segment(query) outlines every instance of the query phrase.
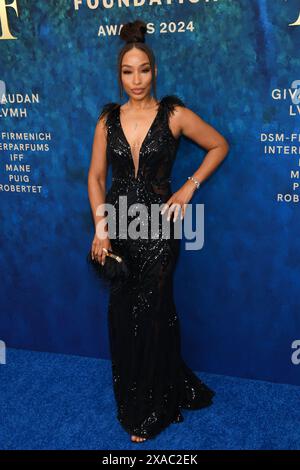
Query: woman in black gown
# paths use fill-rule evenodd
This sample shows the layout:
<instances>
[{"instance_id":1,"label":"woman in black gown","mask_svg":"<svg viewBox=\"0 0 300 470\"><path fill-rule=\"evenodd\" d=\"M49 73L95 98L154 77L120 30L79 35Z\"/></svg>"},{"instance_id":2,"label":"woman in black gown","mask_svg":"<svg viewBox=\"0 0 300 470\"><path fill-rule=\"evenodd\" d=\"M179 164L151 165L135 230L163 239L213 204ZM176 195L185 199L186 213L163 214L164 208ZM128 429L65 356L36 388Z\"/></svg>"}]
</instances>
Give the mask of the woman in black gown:
<instances>
[{"instance_id":1,"label":"woman in black gown","mask_svg":"<svg viewBox=\"0 0 300 470\"><path fill-rule=\"evenodd\" d=\"M125 258L130 268L130 278L111 286L109 301L108 320L112 365L113 384L117 408L117 416L124 429L131 434L131 440L137 442L154 437L170 424L183 421L181 409L198 409L210 405L215 392L203 383L187 366L181 356L180 327L173 296L173 275L180 248L180 240L174 237L175 205L181 208L184 217L184 205L188 203L197 187L197 182L202 181L216 168L226 155L228 148L226 140L215 130L194 113L175 95L164 96L158 103L150 95L153 78L154 62L151 50L144 44L145 24L139 21L122 26L121 36L127 43L121 52L119 61L122 84L130 97L129 106L111 102L103 106L96 127L89 177L89 196L95 223L95 227L102 217L95 215L97 207L104 202L113 204L115 211L116 232L114 238L110 235L108 223L108 237L99 237L96 233L92 246L93 256L100 262L105 263L106 250L111 249ZM180 137L183 133L209 149L205 161L194 174L194 180L190 179L173 195L170 184L170 175L176 155ZM134 217L121 210L119 196L126 196L126 207L136 203L143 204L148 210L148 238L123 238L120 234L119 225L123 219L128 226ZM151 236L151 204L163 205L170 211L159 215L159 235ZM145 131L137 131L137 152L126 123L137 121ZM168 238L162 237L162 220L168 213L170 217L170 234ZM112 165L112 185L106 194L105 185L108 164ZM127 107L127 117L134 112L137 118L133 119L122 117ZM171 127L171 118L176 114L176 119ZM135 88L143 89L140 94L135 93ZM144 112L151 109L151 115ZM155 104L154 108L145 105ZM141 218L140 227L145 221ZM179 114L181 109L185 116Z\"/></svg>"}]
</instances>

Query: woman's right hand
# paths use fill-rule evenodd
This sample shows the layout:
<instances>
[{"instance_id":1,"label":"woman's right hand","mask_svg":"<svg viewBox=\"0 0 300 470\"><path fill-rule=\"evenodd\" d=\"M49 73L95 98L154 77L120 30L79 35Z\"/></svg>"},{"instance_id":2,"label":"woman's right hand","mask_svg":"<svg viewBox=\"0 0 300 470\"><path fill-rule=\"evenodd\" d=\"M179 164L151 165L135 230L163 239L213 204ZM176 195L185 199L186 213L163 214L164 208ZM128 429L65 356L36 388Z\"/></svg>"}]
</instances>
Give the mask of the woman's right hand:
<instances>
[{"instance_id":1,"label":"woman's right hand","mask_svg":"<svg viewBox=\"0 0 300 470\"><path fill-rule=\"evenodd\" d=\"M104 250L112 250L111 244L110 240L108 236L105 238L99 238L96 233L95 235L92 244L91 253L92 259L96 259L97 261L103 265L105 264L106 251Z\"/></svg>"}]
</instances>

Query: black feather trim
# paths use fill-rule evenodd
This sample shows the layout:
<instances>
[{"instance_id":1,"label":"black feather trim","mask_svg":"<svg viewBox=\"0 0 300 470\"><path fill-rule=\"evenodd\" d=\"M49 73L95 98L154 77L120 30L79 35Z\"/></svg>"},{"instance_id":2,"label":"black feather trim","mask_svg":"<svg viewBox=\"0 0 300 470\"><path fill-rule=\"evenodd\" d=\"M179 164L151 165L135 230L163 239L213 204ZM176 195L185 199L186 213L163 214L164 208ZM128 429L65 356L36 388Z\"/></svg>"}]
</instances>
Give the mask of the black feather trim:
<instances>
[{"instance_id":1,"label":"black feather trim","mask_svg":"<svg viewBox=\"0 0 300 470\"><path fill-rule=\"evenodd\" d=\"M113 102L109 102L109 103L104 104L100 113L98 117L97 122L104 116L107 115L106 120L106 122L111 112L119 106L118 103Z\"/></svg>"},{"instance_id":2,"label":"black feather trim","mask_svg":"<svg viewBox=\"0 0 300 470\"><path fill-rule=\"evenodd\" d=\"M167 95L162 98L161 103L162 106L165 110L168 116L172 113L174 113L175 105L185 107L185 105L184 103L178 96L174 95Z\"/></svg>"}]
</instances>

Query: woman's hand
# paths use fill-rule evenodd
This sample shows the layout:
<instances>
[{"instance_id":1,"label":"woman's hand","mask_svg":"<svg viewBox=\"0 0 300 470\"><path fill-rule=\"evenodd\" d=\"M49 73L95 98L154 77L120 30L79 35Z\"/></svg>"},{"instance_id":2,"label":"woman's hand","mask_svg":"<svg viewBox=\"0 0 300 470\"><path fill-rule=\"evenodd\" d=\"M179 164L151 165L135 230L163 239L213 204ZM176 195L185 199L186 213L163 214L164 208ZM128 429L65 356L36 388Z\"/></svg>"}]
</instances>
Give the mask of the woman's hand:
<instances>
[{"instance_id":1,"label":"woman's hand","mask_svg":"<svg viewBox=\"0 0 300 470\"><path fill-rule=\"evenodd\" d=\"M105 238L99 238L96 233L95 235L92 244L91 253L92 259L96 259L97 261L103 265L105 264L106 251L104 250L111 250L111 244L110 240L108 236Z\"/></svg>"},{"instance_id":2,"label":"woman's hand","mask_svg":"<svg viewBox=\"0 0 300 470\"><path fill-rule=\"evenodd\" d=\"M172 213L174 212L174 217L173 221L176 221L180 211L181 211L181 220L183 219L186 211L186 206L191 199L196 189L195 185L192 180L188 180L180 189L173 194L165 204L162 210L161 209L161 214L164 214L167 209L168 213L167 220L169 221Z\"/></svg>"}]
</instances>

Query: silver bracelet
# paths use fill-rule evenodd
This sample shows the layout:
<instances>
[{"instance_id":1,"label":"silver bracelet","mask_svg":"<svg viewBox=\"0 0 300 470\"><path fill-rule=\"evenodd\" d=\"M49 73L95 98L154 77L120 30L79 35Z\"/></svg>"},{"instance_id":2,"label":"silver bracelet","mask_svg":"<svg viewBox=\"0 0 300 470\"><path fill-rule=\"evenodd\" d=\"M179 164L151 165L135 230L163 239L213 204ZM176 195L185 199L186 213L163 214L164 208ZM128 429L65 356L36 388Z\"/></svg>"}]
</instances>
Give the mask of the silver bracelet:
<instances>
[{"instance_id":1,"label":"silver bracelet","mask_svg":"<svg viewBox=\"0 0 300 470\"><path fill-rule=\"evenodd\" d=\"M193 181L196 186L197 189L199 189L200 184L201 184L199 180L193 176L188 176L188 179Z\"/></svg>"}]
</instances>

